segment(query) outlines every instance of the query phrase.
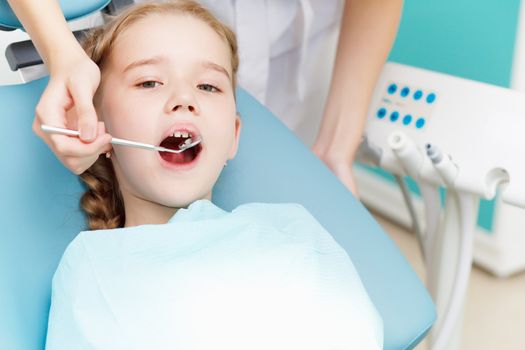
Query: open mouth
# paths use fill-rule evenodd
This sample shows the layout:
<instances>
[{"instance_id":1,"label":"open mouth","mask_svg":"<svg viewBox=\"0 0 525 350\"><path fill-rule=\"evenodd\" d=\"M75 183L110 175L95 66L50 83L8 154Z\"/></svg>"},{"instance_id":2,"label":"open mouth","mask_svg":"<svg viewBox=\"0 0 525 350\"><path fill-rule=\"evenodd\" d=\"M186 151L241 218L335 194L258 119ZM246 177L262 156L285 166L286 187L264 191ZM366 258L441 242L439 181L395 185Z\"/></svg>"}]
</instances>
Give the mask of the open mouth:
<instances>
[{"instance_id":1,"label":"open mouth","mask_svg":"<svg viewBox=\"0 0 525 350\"><path fill-rule=\"evenodd\" d=\"M163 152L159 152L162 159L171 164L176 165L187 165L193 163L198 157L202 149L201 143L198 144L180 153ZM181 145L187 142L192 142L186 140L190 139L195 140L197 136L189 131L178 131L173 133L173 135L167 137L161 142L159 146L175 150L179 150Z\"/></svg>"}]
</instances>

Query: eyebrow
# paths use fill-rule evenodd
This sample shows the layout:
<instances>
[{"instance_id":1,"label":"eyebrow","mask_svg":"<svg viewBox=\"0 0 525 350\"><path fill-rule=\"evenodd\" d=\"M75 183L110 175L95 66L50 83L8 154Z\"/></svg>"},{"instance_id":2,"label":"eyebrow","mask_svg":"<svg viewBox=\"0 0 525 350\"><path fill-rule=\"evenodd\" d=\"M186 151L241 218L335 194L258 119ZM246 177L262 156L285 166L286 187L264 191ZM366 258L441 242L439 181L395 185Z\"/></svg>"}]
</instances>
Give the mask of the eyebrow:
<instances>
[{"instance_id":1,"label":"eyebrow","mask_svg":"<svg viewBox=\"0 0 525 350\"><path fill-rule=\"evenodd\" d=\"M161 63L168 61L167 57L163 56L155 56L150 58L142 59L138 60L131 63L123 69L123 73L141 66L148 65L153 65ZM218 64L214 63L210 61L201 61L200 64L203 68L214 70L223 74L229 79L232 80L228 72L225 68Z\"/></svg>"},{"instance_id":2,"label":"eyebrow","mask_svg":"<svg viewBox=\"0 0 525 350\"><path fill-rule=\"evenodd\" d=\"M164 56L155 56L150 58L142 59L133 62L124 68L123 73L138 67L141 66L158 64L167 61L167 58Z\"/></svg>"},{"instance_id":3,"label":"eyebrow","mask_svg":"<svg viewBox=\"0 0 525 350\"><path fill-rule=\"evenodd\" d=\"M225 68L220 65L217 64L210 61L203 61L201 62L201 66L203 66L205 68L217 71L224 74L230 81L231 79L231 78L229 74Z\"/></svg>"}]
</instances>

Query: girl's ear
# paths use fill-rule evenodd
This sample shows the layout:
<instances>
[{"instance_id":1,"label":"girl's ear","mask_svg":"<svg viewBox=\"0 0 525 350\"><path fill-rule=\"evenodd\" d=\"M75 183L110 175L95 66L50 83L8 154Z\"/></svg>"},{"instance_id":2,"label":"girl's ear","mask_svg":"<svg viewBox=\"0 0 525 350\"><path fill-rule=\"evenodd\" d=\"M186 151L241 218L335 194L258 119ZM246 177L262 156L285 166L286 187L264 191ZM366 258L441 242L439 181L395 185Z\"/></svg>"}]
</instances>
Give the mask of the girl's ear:
<instances>
[{"instance_id":1,"label":"girl's ear","mask_svg":"<svg viewBox=\"0 0 525 350\"><path fill-rule=\"evenodd\" d=\"M234 142L228 156L228 159L233 159L237 153L240 135L241 127L241 121L240 116L237 112L235 122L234 141Z\"/></svg>"}]
</instances>

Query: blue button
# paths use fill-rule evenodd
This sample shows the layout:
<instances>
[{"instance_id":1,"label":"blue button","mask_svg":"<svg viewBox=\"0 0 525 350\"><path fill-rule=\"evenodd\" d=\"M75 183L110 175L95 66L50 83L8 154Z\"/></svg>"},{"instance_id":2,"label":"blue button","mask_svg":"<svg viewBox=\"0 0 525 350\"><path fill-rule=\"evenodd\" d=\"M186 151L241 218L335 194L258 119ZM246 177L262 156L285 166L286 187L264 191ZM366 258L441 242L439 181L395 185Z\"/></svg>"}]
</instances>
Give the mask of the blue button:
<instances>
[{"instance_id":1,"label":"blue button","mask_svg":"<svg viewBox=\"0 0 525 350\"><path fill-rule=\"evenodd\" d=\"M384 118L387 112L385 108L380 108L377 112L376 116L380 119Z\"/></svg>"},{"instance_id":2,"label":"blue button","mask_svg":"<svg viewBox=\"0 0 525 350\"><path fill-rule=\"evenodd\" d=\"M397 90L397 86L396 84L392 84L390 85L389 85L388 89L388 93L390 94L394 94Z\"/></svg>"},{"instance_id":3,"label":"blue button","mask_svg":"<svg viewBox=\"0 0 525 350\"><path fill-rule=\"evenodd\" d=\"M405 87L401 90L400 95L403 97L405 97L409 95L410 91L411 90L407 87Z\"/></svg>"},{"instance_id":4,"label":"blue button","mask_svg":"<svg viewBox=\"0 0 525 350\"><path fill-rule=\"evenodd\" d=\"M393 122L397 121L399 117L399 113L397 112L392 112L390 115L390 120Z\"/></svg>"},{"instance_id":5,"label":"blue button","mask_svg":"<svg viewBox=\"0 0 525 350\"><path fill-rule=\"evenodd\" d=\"M416 101L420 99L421 99L421 98L423 94L421 90L417 90L414 94L413 97L415 101L416 99Z\"/></svg>"},{"instance_id":6,"label":"blue button","mask_svg":"<svg viewBox=\"0 0 525 350\"><path fill-rule=\"evenodd\" d=\"M430 104L434 102L436 98L436 95L433 93L429 93L431 94L427 95L426 102Z\"/></svg>"},{"instance_id":7,"label":"blue button","mask_svg":"<svg viewBox=\"0 0 525 350\"><path fill-rule=\"evenodd\" d=\"M416 128L421 129L425 124L425 119L423 118L419 118L416 122L415 124Z\"/></svg>"},{"instance_id":8,"label":"blue button","mask_svg":"<svg viewBox=\"0 0 525 350\"><path fill-rule=\"evenodd\" d=\"M403 123L404 125L408 125L410 124L412 120L412 116L409 114L407 114L403 119Z\"/></svg>"}]
</instances>

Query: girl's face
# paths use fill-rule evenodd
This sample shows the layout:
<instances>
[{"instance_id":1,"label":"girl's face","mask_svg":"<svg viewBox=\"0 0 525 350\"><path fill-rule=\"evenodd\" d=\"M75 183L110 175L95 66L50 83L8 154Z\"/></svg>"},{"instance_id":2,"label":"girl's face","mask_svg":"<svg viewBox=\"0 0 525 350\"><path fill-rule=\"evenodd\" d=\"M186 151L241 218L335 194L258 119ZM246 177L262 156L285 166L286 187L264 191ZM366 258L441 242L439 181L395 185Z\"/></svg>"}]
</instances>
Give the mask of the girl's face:
<instances>
[{"instance_id":1,"label":"girl's face","mask_svg":"<svg viewBox=\"0 0 525 350\"><path fill-rule=\"evenodd\" d=\"M112 136L175 149L185 132L201 137L201 146L177 156L159 152L114 145L112 160L125 204L126 226L148 223L162 223L167 221L177 208L184 207L198 199L211 199L211 191L226 161L233 158L237 151L241 121L237 115L232 86L231 52L227 43L205 22L187 15L165 14L148 16L136 22L119 35L103 70L101 88L97 97L98 112L108 131Z\"/></svg>"}]
</instances>

